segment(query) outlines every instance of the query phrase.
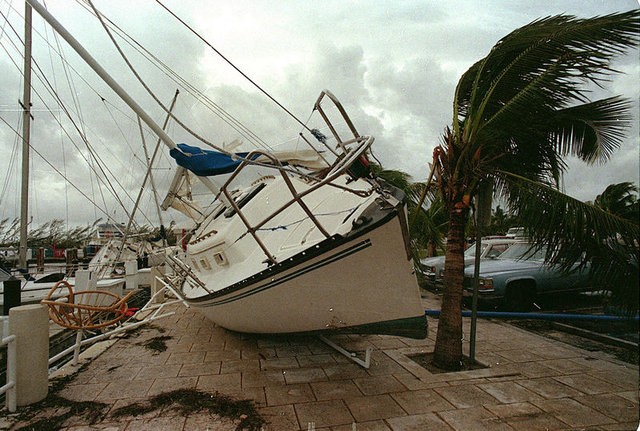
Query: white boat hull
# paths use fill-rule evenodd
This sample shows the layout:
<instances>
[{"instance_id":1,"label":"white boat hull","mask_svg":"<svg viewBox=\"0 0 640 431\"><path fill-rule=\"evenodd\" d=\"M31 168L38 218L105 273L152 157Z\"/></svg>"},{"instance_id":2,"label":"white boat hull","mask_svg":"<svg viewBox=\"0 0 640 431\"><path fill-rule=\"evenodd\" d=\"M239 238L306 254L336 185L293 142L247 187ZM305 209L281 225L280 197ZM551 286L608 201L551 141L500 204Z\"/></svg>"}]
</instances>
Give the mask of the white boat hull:
<instances>
[{"instance_id":1,"label":"white boat hull","mask_svg":"<svg viewBox=\"0 0 640 431\"><path fill-rule=\"evenodd\" d=\"M32 281L28 281L21 284L20 296L22 305L37 303L48 296L51 290L56 284L56 282L36 283ZM118 295L122 295L125 282L125 278L113 279L107 278L97 280L96 285L96 289L111 292ZM67 293L63 286L54 293L51 298L54 299L66 295ZM4 305L3 286L0 290L0 305ZM66 281L73 286L75 286L75 278L65 278Z\"/></svg>"},{"instance_id":2,"label":"white boat hull","mask_svg":"<svg viewBox=\"0 0 640 431\"><path fill-rule=\"evenodd\" d=\"M288 268L278 271L275 267L272 276L241 287L187 300L191 305L197 308L216 324L234 331L253 333L304 333L321 331L390 334L416 338L426 338L427 325L412 262L407 253L403 238L401 214L397 214L380 225L334 248L318 251L318 255L304 259Z\"/></svg>"}]
</instances>

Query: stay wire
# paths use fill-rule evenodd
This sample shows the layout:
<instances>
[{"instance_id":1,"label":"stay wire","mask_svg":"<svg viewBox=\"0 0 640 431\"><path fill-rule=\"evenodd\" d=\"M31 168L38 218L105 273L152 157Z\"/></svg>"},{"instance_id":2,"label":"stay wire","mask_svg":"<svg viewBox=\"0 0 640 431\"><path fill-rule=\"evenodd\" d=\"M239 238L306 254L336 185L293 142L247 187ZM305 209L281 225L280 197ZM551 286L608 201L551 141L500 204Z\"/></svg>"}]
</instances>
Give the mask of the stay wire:
<instances>
[{"instance_id":1,"label":"stay wire","mask_svg":"<svg viewBox=\"0 0 640 431\"><path fill-rule=\"evenodd\" d=\"M81 129L73 118L63 102L55 91L36 59L31 59L35 67L34 74L49 92L63 110L70 121L80 136L92 157L98 161L98 165L100 168L102 163L89 143L85 133ZM96 175L101 182L103 181L95 167L85 156L61 122L54 116L58 124L65 132L82 158L87 162L87 164ZM113 187L110 181L106 181L107 188L111 188L112 194L126 213L126 207ZM48 111L53 112L37 89L32 86L32 90ZM4 15L0 12L13 32L16 38L24 44L21 37ZM106 202L101 186L99 189L103 202L106 208ZM10 37L9 39L16 52L21 52ZM116 183L126 192L115 176L111 173ZM14 66L18 69L19 73L22 73L21 67L14 61ZM49 43L39 32L35 31L47 44ZM101 167L101 170L106 180L107 177ZM65 61L62 55L59 54L61 59ZM85 81L90 88L92 87Z\"/></svg>"},{"instance_id":2,"label":"stay wire","mask_svg":"<svg viewBox=\"0 0 640 431\"><path fill-rule=\"evenodd\" d=\"M109 23L112 28L124 41L163 73L177 84L183 86L183 89L210 110L213 114L217 116L240 134L244 138L256 145L258 147L262 147L272 151L272 147L268 144L254 132L219 105L209 98L200 90L180 76L161 60L143 46L110 19L102 14L102 18ZM197 139L202 140L197 135L184 125L180 125ZM84 4L79 3L88 10L95 16L95 12L91 10Z\"/></svg>"},{"instance_id":3,"label":"stay wire","mask_svg":"<svg viewBox=\"0 0 640 431\"><path fill-rule=\"evenodd\" d=\"M104 210L99 207L97 203L88 196L79 188L70 181L65 175L62 171L61 171L53 164L41 153L33 146L29 145L30 149L37 155L51 168L70 184L73 188L77 191L91 203L108 217L110 218L108 213ZM12 126L1 117L0 116L0 121L6 124L16 135L16 136L20 136L20 133Z\"/></svg>"},{"instance_id":4,"label":"stay wire","mask_svg":"<svg viewBox=\"0 0 640 431\"><path fill-rule=\"evenodd\" d=\"M51 72L54 89L59 89L56 70L54 66L51 44L49 42L49 32L47 28L45 28L45 33L49 54L49 60L51 68ZM63 169L65 177L67 176L66 154L64 142L64 136L62 132L59 133L60 140ZM69 202L68 183L66 180L64 184L65 210L65 221L68 226L69 223ZM63 55L63 53L56 33L53 31L53 37L59 50L58 55ZM70 78L63 63L63 71L65 75L67 83L71 86ZM72 91L74 103L77 111L79 107L77 103L75 103L75 93ZM50 112L52 116L56 117L58 114L54 112ZM61 122L56 119L59 124Z\"/></svg>"},{"instance_id":5,"label":"stay wire","mask_svg":"<svg viewBox=\"0 0 640 431\"><path fill-rule=\"evenodd\" d=\"M171 113L163 103L148 86L137 72L115 39L112 33L102 18L102 16L90 0L86 0L93 10L96 16L105 30L114 45L129 68L136 78L158 105L178 124L191 134L202 142L221 152L230 155L234 155L225 149L212 143L189 128Z\"/></svg>"},{"instance_id":6,"label":"stay wire","mask_svg":"<svg viewBox=\"0 0 640 431\"><path fill-rule=\"evenodd\" d=\"M228 64L239 73L260 91L296 121L305 129L311 133L311 131L308 126L279 102L258 84L247 75L224 55L188 24L167 7L159 0L156 0L157 3L191 32L204 43L209 47Z\"/></svg>"},{"instance_id":7,"label":"stay wire","mask_svg":"<svg viewBox=\"0 0 640 431\"><path fill-rule=\"evenodd\" d=\"M91 0L86 0L93 10L94 14L98 19L117 50L131 71L139 82L159 106L179 125L197 139L218 151L234 157L238 160L256 166L274 169L273 165L252 160L239 156L219 146L212 143L192 130L175 116L169 110L142 79L118 44L109 28L106 24L100 12L96 9ZM299 175L301 174L298 170L286 168L280 165L277 169L284 171L292 171Z\"/></svg>"},{"instance_id":8,"label":"stay wire","mask_svg":"<svg viewBox=\"0 0 640 431\"><path fill-rule=\"evenodd\" d=\"M121 199L119 193L114 189L114 182L132 202L133 200L127 191L107 165L100 157L92 147L88 140L84 127L84 122L80 125L75 120L40 66L36 59L32 59L34 66L34 75L44 86L63 111L77 132L87 149L91 157L90 160L86 157L59 118L54 115L54 119L64 133L70 140L77 152L85 161L98 180L98 188L101 199L105 208L107 207L106 200L103 189L100 185L101 184L107 188L118 203L125 213L128 213L127 207ZM69 66L63 55L54 48L43 35L36 31L36 33L43 39L50 49L55 50L63 63ZM53 112L36 87L31 89L45 107L45 111ZM0 12L5 19L17 39L21 41L21 37L8 21L2 12ZM20 50L10 37L9 41L16 51L20 54ZM77 189L65 174L61 176ZM14 61L14 65L21 74L21 67ZM87 81L83 81L97 94L98 94ZM3 44L3 48L6 52L5 44ZM89 176L93 180L93 175ZM91 183L93 191L93 181ZM93 198L91 202L96 202Z\"/></svg>"}]
</instances>

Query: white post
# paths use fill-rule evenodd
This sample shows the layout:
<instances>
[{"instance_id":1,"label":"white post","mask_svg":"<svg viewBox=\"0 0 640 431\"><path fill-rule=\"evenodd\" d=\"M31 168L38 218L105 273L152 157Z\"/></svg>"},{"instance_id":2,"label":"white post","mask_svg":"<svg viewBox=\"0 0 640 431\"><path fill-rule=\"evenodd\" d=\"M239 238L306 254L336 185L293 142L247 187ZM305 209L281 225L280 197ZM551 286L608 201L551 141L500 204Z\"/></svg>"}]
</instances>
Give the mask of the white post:
<instances>
[{"instance_id":1,"label":"white post","mask_svg":"<svg viewBox=\"0 0 640 431\"><path fill-rule=\"evenodd\" d=\"M74 291L78 292L82 291L93 290L97 290L97 278L94 273L90 270L78 270L76 273Z\"/></svg>"},{"instance_id":2,"label":"white post","mask_svg":"<svg viewBox=\"0 0 640 431\"><path fill-rule=\"evenodd\" d=\"M159 304L164 303L165 299L164 292L164 285L159 281L163 276L163 271L157 266L151 267L151 286L150 293L152 298L151 302L155 304Z\"/></svg>"},{"instance_id":3,"label":"white post","mask_svg":"<svg viewBox=\"0 0 640 431\"><path fill-rule=\"evenodd\" d=\"M137 260L125 261L125 281L127 290L134 290L138 288L138 275Z\"/></svg>"},{"instance_id":4,"label":"white post","mask_svg":"<svg viewBox=\"0 0 640 431\"><path fill-rule=\"evenodd\" d=\"M48 310L46 306L41 304L31 304L12 308L9 313L9 320L10 332L16 336L16 357L23 359L16 362L16 406L24 406L38 402L45 398L48 392L49 323Z\"/></svg>"}]
</instances>

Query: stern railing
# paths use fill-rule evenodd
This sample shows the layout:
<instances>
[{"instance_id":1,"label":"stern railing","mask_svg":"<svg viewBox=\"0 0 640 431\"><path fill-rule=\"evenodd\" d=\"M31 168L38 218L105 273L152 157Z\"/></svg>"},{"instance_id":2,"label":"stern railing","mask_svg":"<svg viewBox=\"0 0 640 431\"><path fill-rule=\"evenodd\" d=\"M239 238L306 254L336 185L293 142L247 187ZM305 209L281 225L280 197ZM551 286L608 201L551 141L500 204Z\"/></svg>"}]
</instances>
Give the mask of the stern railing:
<instances>
[{"instance_id":1,"label":"stern railing","mask_svg":"<svg viewBox=\"0 0 640 431\"><path fill-rule=\"evenodd\" d=\"M331 235L303 200L304 197L325 186L336 187L356 194L363 197L369 196L373 190L363 191L332 183L336 179L347 171L352 164L362 157L374 142L374 138L370 136L361 136L358 132L341 104L334 95L325 89L320 95L314 106L314 110L318 111L329 128L343 153L337 155L337 160L322 173L315 175L306 175L295 172L314 184L310 187L300 192L295 189L289 174L291 170L281 163L274 155L262 150L254 150L246 156L221 188L220 191L227 203L235 212L246 227L247 231L266 256L270 264L275 264L277 260L257 234L257 232L286 209L295 204L299 206L325 238L329 238ZM257 223L251 223L243 212L241 207L233 198L230 189L230 185L247 166L255 166L259 159L268 161L269 167L277 170L282 177L292 197ZM329 98L335 105L353 135L346 139L341 137L321 106L321 102L325 97Z\"/></svg>"}]
</instances>

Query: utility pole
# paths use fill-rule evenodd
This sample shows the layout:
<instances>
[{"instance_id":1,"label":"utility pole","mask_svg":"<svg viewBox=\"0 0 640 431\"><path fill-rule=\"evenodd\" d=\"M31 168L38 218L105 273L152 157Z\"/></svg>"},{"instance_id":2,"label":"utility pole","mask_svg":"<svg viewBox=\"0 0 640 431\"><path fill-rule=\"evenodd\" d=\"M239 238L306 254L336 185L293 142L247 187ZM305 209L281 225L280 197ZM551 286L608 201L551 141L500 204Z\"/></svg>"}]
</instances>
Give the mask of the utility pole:
<instances>
[{"instance_id":1,"label":"utility pole","mask_svg":"<svg viewBox=\"0 0 640 431\"><path fill-rule=\"evenodd\" d=\"M29 189L30 137L31 101L31 65L32 31L31 27L32 23L32 9L30 5L25 2L25 44L24 67L24 85L22 105L23 109L22 152L21 187L20 239L19 252L19 269L28 271L27 260L28 209Z\"/></svg>"}]
</instances>

